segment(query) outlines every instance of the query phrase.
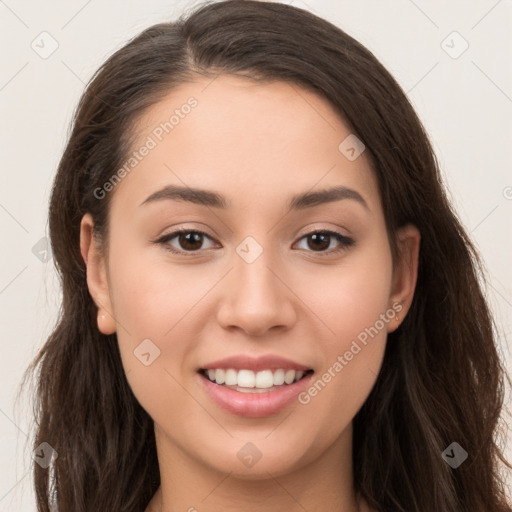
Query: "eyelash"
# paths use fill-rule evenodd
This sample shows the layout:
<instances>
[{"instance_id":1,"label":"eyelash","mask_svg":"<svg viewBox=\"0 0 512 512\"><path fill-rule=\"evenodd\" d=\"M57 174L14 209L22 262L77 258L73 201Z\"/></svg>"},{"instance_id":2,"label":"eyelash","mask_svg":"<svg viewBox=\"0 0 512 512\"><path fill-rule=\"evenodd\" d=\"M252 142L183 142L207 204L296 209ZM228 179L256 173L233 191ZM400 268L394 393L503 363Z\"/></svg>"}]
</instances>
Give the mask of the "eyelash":
<instances>
[{"instance_id":1,"label":"eyelash","mask_svg":"<svg viewBox=\"0 0 512 512\"><path fill-rule=\"evenodd\" d=\"M322 257L334 255L346 250L356 242L354 240L338 232L329 230L314 230L303 235L299 240L299 241L309 236L317 234L324 234L332 236L341 244L338 248L325 251L307 251ZM185 255L189 256L200 252L202 250L190 251L185 251L177 250L171 247L168 242L183 233L190 234L192 233L199 234L211 239L211 237L202 231L191 229L182 228L165 235L156 240L155 243L163 246L168 251L174 254Z\"/></svg>"}]
</instances>

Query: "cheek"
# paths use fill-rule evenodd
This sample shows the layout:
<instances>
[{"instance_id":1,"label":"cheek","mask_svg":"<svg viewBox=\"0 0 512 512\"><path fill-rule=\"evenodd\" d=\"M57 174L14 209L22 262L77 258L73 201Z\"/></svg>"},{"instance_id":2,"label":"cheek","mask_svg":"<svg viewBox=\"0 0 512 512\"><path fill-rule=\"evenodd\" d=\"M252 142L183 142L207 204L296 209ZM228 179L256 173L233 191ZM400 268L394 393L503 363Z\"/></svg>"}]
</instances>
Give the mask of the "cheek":
<instances>
[{"instance_id":1,"label":"cheek","mask_svg":"<svg viewBox=\"0 0 512 512\"><path fill-rule=\"evenodd\" d=\"M182 326L189 323L194 313L193 307L205 292L207 283L202 286L200 282L190 287L191 277L175 271L171 272L165 262L153 263L142 257L143 252L127 245L126 241L116 240L117 244L111 243L110 259L117 264L110 266L110 289L113 311L117 325L117 336L123 365L127 379L138 401L152 417L159 417L163 411L172 411L176 418L186 407L187 397L179 384L182 362L187 360L188 354L194 347L194 343L183 343L183 335Z\"/></svg>"},{"instance_id":2,"label":"cheek","mask_svg":"<svg viewBox=\"0 0 512 512\"><path fill-rule=\"evenodd\" d=\"M332 358L332 350L343 351L348 350L352 341L361 334L360 338L364 338L365 329L372 327L378 321L379 331L385 331L379 317L391 307L390 300L392 284L392 261L386 239L377 239L376 242L350 255L335 266L320 266L302 282L301 291L312 311L318 314L325 327L322 337L327 342L326 351Z\"/></svg>"},{"instance_id":3,"label":"cheek","mask_svg":"<svg viewBox=\"0 0 512 512\"><path fill-rule=\"evenodd\" d=\"M392 261L386 241L382 240L370 250L362 251L353 258L348 258L334 270L330 269L322 275L317 272L315 279L315 287L309 289L308 304L313 304L311 309L318 312L326 327L318 340L322 358L322 365L300 403L314 407L321 423L329 426L333 436L349 423L363 404L373 387L381 366L386 344L388 325L394 321L394 311L389 303L392 279Z\"/></svg>"},{"instance_id":4,"label":"cheek","mask_svg":"<svg viewBox=\"0 0 512 512\"><path fill-rule=\"evenodd\" d=\"M211 274L196 265L177 265L170 262L166 257L165 249L142 247L134 241L130 243L119 235L118 240L113 240L110 260L117 263L111 265L111 294L112 304L117 320L125 325L127 331L138 337L152 337L159 339L170 336L174 327L181 319L189 314L194 306L212 285Z\"/></svg>"}]
</instances>

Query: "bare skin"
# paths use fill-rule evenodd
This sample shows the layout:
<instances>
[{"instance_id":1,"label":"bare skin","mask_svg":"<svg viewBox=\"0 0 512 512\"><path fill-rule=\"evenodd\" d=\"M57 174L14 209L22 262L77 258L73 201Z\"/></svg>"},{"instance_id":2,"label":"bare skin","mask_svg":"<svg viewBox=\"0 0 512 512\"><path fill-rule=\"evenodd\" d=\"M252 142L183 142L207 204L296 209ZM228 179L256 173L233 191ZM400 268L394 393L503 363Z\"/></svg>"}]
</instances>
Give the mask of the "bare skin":
<instances>
[{"instance_id":1,"label":"bare skin","mask_svg":"<svg viewBox=\"0 0 512 512\"><path fill-rule=\"evenodd\" d=\"M107 335L116 331L126 377L137 399L154 420L161 484L145 512L325 511L370 512L369 506L354 493L352 458L352 420L369 395L381 366L388 333L397 328L411 305L416 281L420 234L414 226L405 226L398 235L401 258L393 265L377 183L365 152L351 162L337 147L352 132L324 99L302 88L285 83L259 84L245 78L221 75L214 80L198 77L196 82L181 85L139 118L135 148L140 148L157 126L192 96L199 102L109 193L112 197L108 254L92 238L93 219L87 213L81 223L81 253L87 265L88 286L98 308L98 329ZM316 379L330 371L331 381L306 403L296 401L274 415L250 419L222 409L207 395L197 370L206 363L236 354L275 355L288 358L314 369ZM225 209L166 199L142 204L149 195L169 184L211 190L223 195L229 204ZM286 207L292 195L322 190L339 185L357 192L364 202L350 197L289 212ZM341 371L332 371L338 356L348 353L359 335L372 325L380 328L354 356L345 358ZM180 227L205 233L192 251L179 236L160 243L155 242ZM160 350L159 356L147 367L133 353L145 338ZM250 235L263 251L249 264L235 249ZM262 458L249 468L236 455L249 442L256 446ZM308 235L314 231L333 231L345 237L342 243L332 234L320 251ZM175 255L166 246L184 253Z\"/></svg>"}]
</instances>

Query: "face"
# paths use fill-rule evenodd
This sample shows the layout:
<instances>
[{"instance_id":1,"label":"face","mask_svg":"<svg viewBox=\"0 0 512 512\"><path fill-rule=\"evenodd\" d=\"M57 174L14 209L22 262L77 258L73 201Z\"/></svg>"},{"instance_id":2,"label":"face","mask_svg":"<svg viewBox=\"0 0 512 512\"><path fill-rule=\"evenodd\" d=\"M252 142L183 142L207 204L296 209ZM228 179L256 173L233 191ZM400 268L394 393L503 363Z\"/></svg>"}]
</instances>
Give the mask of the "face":
<instances>
[{"instance_id":1,"label":"face","mask_svg":"<svg viewBox=\"0 0 512 512\"><path fill-rule=\"evenodd\" d=\"M378 187L365 150L360 154L351 132L324 99L298 86L284 83L257 84L249 79L224 75L183 85L149 110L137 123L136 160L105 192L112 195L109 223L108 253L102 254L90 238L91 217L87 214L82 221L82 253L87 264L89 289L99 309L98 327L104 333L116 332L126 376L135 396L154 421L161 448L206 467L248 479L283 474L305 466L329 451L351 443L351 422L372 389L382 363L387 333L396 329L410 305L416 277L415 262L420 237L410 226L402 230L399 239L407 264L393 266ZM209 194L192 193L190 189L201 189Z\"/></svg>"}]
</instances>

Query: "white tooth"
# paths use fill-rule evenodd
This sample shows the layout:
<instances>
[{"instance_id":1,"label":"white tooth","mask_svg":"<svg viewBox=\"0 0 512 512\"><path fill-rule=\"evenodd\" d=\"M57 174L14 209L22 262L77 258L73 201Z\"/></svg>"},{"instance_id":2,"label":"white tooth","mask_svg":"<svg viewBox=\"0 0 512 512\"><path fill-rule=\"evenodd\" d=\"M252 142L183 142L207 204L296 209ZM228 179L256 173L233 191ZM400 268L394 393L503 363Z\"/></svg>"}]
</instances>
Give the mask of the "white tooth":
<instances>
[{"instance_id":1,"label":"white tooth","mask_svg":"<svg viewBox=\"0 0 512 512\"><path fill-rule=\"evenodd\" d=\"M239 370L238 375L238 383L237 383L239 387L254 388L255 386L255 374L253 371L249 370Z\"/></svg>"},{"instance_id":2,"label":"white tooth","mask_svg":"<svg viewBox=\"0 0 512 512\"><path fill-rule=\"evenodd\" d=\"M222 369L216 369L215 372L215 379L218 385L219 384L223 384L225 381L225 371Z\"/></svg>"},{"instance_id":3,"label":"white tooth","mask_svg":"<svg viewBox=\"0 0 512 512\"><path fill-rule=\"evenodd\" d=\"M263 370L265 371L260 371L256 374L255 385L258 388L268 388L272 387L274 383L273 380L273 375L271 370Z\"/></svg>"},{"instance_id":4,"label":"white tooth","mask_svg":"<svg viewBox=\"0 0 512 512\"><path fill-rule=\"evenodd\" d=\"M267 389L269 388L247 388L237 387L237 391L239 392L246 393L250 393L255 394L268 392Z\"/></svg>"},{"instance_id":5,"label":"white tooth","mask_svg":"<svg viewBox=\"0 0 512 512\"><path fill-rule=\"evenodd\" d=\"M237 371L233 369L227 369L225 373L225 384L229 386L230 385L237 385L238 379L237 375Z\"/></svg>"},{"instance_id":6,"label":"white tooth","mask_svg":"<svg viewBox=\"0 0 512 512\"><path fill-rule=\"evenodd\" d=\"M287 370L285 374L285 378L284 379L286 384L292 384L295 378L295 370L291 369L293 370Z\"/></svg>"},{"instance_id":7,"label":"white tooth","mask_svg":"<svg viewBox=\"0 0 512 512\"><path fill-rule=\"evenodd\" d=\"M284 369L279 369L275 371L273 377L273 381L274 385L281 385L284 383L285 377L285 373Z\"/></svg>"},{"instance_id":8,"label":"white tooth","mask_svg":"<svg viewBox=\"0 0 512 512\"><path fill-rule=\"evenodd\" d=\"M232 369L208 369L206 373L210 380L220 385L243 387L249 389L267 389L276 386L280 386L284 384L291 384L301 379L304 375L305 371L295 370L286 370L282 369L272 370L264 370L257 372L245 369L237 371L238 370Z\"/></svg>"}]
</instances>

